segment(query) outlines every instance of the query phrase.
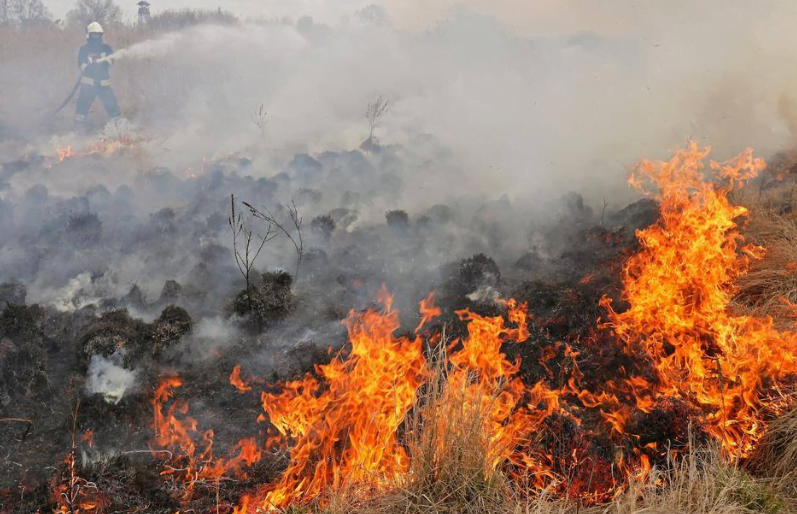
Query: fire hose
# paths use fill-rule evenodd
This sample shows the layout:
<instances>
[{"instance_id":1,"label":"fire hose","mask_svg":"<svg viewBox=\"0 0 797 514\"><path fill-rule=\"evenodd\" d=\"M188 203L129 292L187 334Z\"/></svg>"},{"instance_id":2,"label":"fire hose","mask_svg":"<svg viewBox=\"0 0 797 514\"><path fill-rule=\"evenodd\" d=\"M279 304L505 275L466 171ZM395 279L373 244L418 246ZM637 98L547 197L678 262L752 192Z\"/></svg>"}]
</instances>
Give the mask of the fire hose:
<instances>
[{"instance_id":1,"label":"fire hose","mask_svg":"<svg viewBox=\"0 0 797 514\"><path fill-rule=\"evenodd\" d=\"M82 71L69 94L66 98L58 107L53 113L52 116L57 115L70 101L74 96L78 89L84 76ZM92 62L95 63L109 62L113 59L110 55Z\"/></svg>"},{"instance_id":2,"label":"fire hose","mask_svg":"<svg viewBox=\"0 0 797 514\"><path fill-rule=\"evenodd\" d=\"M73 87L71 91L67 97L59 106L53 113L52 116L56 115L67 105L74 96L78 89L81 83L83 77L83 73L81 73L78 78Z\"/></svg>"}]
</instances>

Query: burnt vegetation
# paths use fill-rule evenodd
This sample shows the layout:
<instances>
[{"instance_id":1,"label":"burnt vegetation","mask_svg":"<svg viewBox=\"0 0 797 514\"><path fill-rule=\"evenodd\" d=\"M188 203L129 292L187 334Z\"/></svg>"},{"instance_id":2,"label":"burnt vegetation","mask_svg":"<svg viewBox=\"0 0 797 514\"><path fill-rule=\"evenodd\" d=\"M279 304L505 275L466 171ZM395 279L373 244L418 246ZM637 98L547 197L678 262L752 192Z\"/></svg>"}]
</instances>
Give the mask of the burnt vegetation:
<instances>
[{"instance_id":1,"label":"burnt vegetation","mask_svg":"<svg viewBox=\"0 0 797 514\"><path fill-rule=\"evenodd\" d=\"M426 327L430 334L444 327L453 335L463 326L453 313L462 307L493 316L504 312L493 300L513 295L526 302L537 319L534 335L552 346L557 338L578 340L594 327L597 300L607 280L579 284L586 268L573 272L572 260L581 258L563 251L553 257L537 257L532 268L487 254L487 248L423 270L412 264L417 255L450 254L445 232L455 228L464 214L441 204L419 214L414 226L404 209L385 213L386 223L341 231L358 216L356 204L313 214L308 237L297 202L277 202L275 182L239 176L242 164L219 162L202 180L201 195L181 209L161 209L141 219L131 239L121 238L121 248L158 258L180 272L180 279L165 278L150 296L135 284L117 297L105 293L109 273L99 268L72 294L96 298L75 310L58 314L48 306L26 305L26 290L20 282L3 284L4 309L0 315L2 361L0 415L28 421L0 424L0 429L24 456L36 449L40 458L27 460L27 471L20 475L11 461L6 462L5 488L26 480L27 495L13 503L16 510L50 505L50 465L71 453L67 427L75 399L83 397L76 424L75 473L98 488L106 512L149 505L150 512L173 512L181 507L180 495L157 476L164 465L142 450L150 436L146 421L130 432L126 427L132 415L151 416L149 404L158 377L176 368L187 383L180 396L188 401L209 398L202 424L224 419L228 426L217 435L218 452L225 453L247 425L234 404L256 399L250 391L240 398L226 379L233 365L243 363L244 372L289 379L331 359L328 347L346 351L345 334L338 325L350 306L365 307L383 281L396 290L407 327L418 323L412 303L434 290L445 315ZM65 214L68 243L85 249L109 238L122 219L104 208L123 209L128 191L118 191L83 215ZM175 243L194 233L224 234L222 201L214 211L205 208L207 186L220 192L238 182L275 209L227 197L227 245L205 246L186 262ZM271 457L255 467L246 481L201 486L190 501L196 507L235 503L240 493L275 476L281 459ZM612 276L611 263L634 238L618 243L616 233L601 229L599 236L587 239L601 258L590 257L588 265ZM507 351L524 362L523 375L529 381L554 380L538 365L543 346L513 346ZM136 384L120 393L88 392L86 375L95 382L122 389L122 377L135 374ZM79 437L91 431L95 448L116 440L114 455L93 460L93 450ZM615 218L622 233L632 233L636 226L629 220ZM70 482L68 467L59 467L60 482ZM70 396L54 398L49 392L67 387ZM228 338L238 327L238 335L214 348L215 337ZM207 320L220 315L226 318L213 330ZM411 286L419 275L430 277L421 287ZM592 229L576 229L572 239L580 239ZM568 440L561 425L556 441ZM559 282L542 278L561 275ZM661 438L682 436L662 432ZM469 250L458 241L459 252ZM441 238L439 250L433 238Z\"/></svg>"},{"instance_id":2,"label":"burnt vegetation","mask_svg":"<svg viewBox=\"0 0 797 514\"><path fill-rule=\"evenodd\" d=\"M423 416L440 415L449 421L451 405L436 403L453 368L445 356L462 350L470 329L467 315L507 319L512 311L504 300L514 297L529 315L524 342L503 335L501 351L513 373L497 390L517 379L527 388L521 402L543 410L547 402L531 395L532 386L558 390L572 383L586 391L602 391L606 383L633 375L659 386L654 363L643 354L634 354L600 323L607 317L606 300L620 314L629 307L621 292L624 262L640 248L637 232L659 221L659 204L647 198L615 210L605 202L596 209L574 192L537 209L502 198L383 211L385 205L400 205L402 187L393 170L409 152L395 144L375 150L291 155L267 178L251 159L233 155L203 162L204 174L187 178L165 167L152 167L129 184L61 196L38 184L0 201L0 214L15 209L22 215L0 221L5 232L0 309L0 512L86 512L81 502L94 504L98 513L231 512L244 495L278 479L289 464L290 444L270 449L261 460L217 477L180 482L179 475L189 469L199 478L215 457L237 455L243 438L264 442L278 429L263 412L261 392L271 393L302 376L321 380L323 366L350 355L354 347L341 320L386 307L376 302L382 285L392 292L401 327L391 335L419 341L433 374L398 432L399 444L413 456L413 482L383 498L340 507L345 512L443 512L511 512L524 502L510 484L522 466L508 461L486 473L479 419L466 419L452 434L432 433ZM717 492L703 482L709 472L727 473L719 487L755 512L782 512L768 490L746 474L695 454L694 467L673 475L682 462L672 456L713 442L704 415L679 398L664 398L645 410L632 408L625 422L626 435L616 435L600 407L573 394L567 409L547 414L527 438L562 483L550 483L551 490L578 511L609 501L620 485L624 463L646 462L664 474L653 497L669 506L662 482L706 498ZM791 300L794 292L772 268L755 269L735 300L742 306L774 310L773 291ZM751 461L750 471L760 475L774 462L785 480L791 465L794 423L785 417ZM173 432L190 427L194 454L156 447L153 417L167 411L186 422ZM80 169L82 161L49 162L32 155L2 166L9 177L49 165L60 172ZM760 232L782 243L773 256L784 270L793 260L794 233L779 226L776 234ZM152 400L164 379L182 380L160 412ZM440 314L423 320L417 305L432 292ZM369 107L370 136L388 104L380 99ZM791 198L772 199L773 219L782 220ZM313 400L328 392L323 382L316 390L296 388ZM635 406L634 395L623 391L616 399L621 406ZM506 321L505 335L521 326L517 319ZM429 437L443 438L443 451L431 445ZM528 506L527 512L545 512L551 506Z\"/></svg>"}]
</instances>

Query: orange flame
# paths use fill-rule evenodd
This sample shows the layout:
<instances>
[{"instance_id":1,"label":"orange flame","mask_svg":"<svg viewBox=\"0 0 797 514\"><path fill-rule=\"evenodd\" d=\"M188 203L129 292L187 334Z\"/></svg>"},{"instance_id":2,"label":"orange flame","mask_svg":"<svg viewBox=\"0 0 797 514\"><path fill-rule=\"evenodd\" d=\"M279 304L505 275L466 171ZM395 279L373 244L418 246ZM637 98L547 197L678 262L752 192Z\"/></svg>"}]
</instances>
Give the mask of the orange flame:
<instances>
[{"instance_id":1,"label":"orange flame","mask_svg":"<svg viewBox=\"0 0 797 514\"><path fill-rule=\"evenodd\" d=\"M319 379L309 375L302 379L282 384L279 393L262 393L263 408L283 439L294 439L290 463L279 482L262 488L252 500L264 509L282 506L299 501L309 501L346 484L361 492L386 484L407 470L408 462L406 451L399 443L397 432L406 414L415 402L418 387L422 384L425 370L420 341L391 335L399 328L398 312L390 310L392 300L383 288L380 298L386 309L384 314L372 311L359 315L351 312L346 322L352 349L347 359L336 358L330 364L316 367Z\"/></svg>"},{"instance_id":2,"label":"orange flame","mask_svg":"<svg viewBox=\"0 0 797 514\"><path fill-rule=\"evenodd\" d=\"M434 292L431 292L425 299L420 302L419 311L422 318L415 330L415 334L419 333L422 327L437 317L441 315L442 311L434 303Z\"/></svg>"},{"instance_id":3,"label":"orange flame","mask_svg":"<svg viewBox=\"0 0 797 514\"><path fill-rule=\"evenodd\" d=\"M201 481L216 481L227 475L244 476L244 467L253 465L261 459L262 453L254 439L242 439L233 449L234 454L230 459L213 458L214 430L208 430L200 435L197 431L197 420L188 416L188 403L173 400L175 389L182 386L182 380L178 377L167 377L158 385L153 400L154 413L155 447L171 450L166 452L153 452L156 456L166 457L167 462L162 473L183 484L184 490L180 496L181 500L186 501L191 499L196 484ZM168 402L172 403L164 413L164 407ZM198 445L197 437L201 438L203 447Z\"/></svg>"},{"instance_id":4,"label":"orange flame","mask_svg":"<svg viewBox=\"0 0 797 514\"><path fill-rule=\"evenodd\" d=\"M610 325L623 342L627 353L649 358L655 369L654 380L638 387L641 377L633 377L625 383L633 389L638 404L643 408L662 398L678 398L703 413L707 431L722 443L729 456L740 457L746 456L762 433L767 414L771 416L779 403L764 392L784 384L789 374L797 371L797 333L776 331L771 319L731 315L728 308L734 293L733 280L746 273L751 259L762 257L762 248L751 246L742 247L736 220L747 215L746 208L730 204L728 193L755 176L766 165L748 150L726 163L711 162L710 169L718 184L705 178L703 170L709 151L691 143L687 149L677 152L669 162L642 162L630 182L643 190L642 181L652 182L659 190L655 196L661 203L661 217L659 222L637 234L643 249L628 261L624 269L625 299L630 306L625 312L616 312L606 297L602 302L609 312Z\"/></svg>"},{"instance_id":5,"label":"orange flame","mask_svg":"<svg viewBox=\"0 0 797 514\"><path fill-rule=\"evenodd\" d=\"M134 147L139 144L148 141L147 137L140 134L129 135L113 138L102 138L90 144L82 150L74 150L70 144L64 148L56 147L56 152L58 156L59 162L63 162L67 159L72 158L85 157L91 155L110 155Z\"/></svg>"},{"instance_id":6,"label":"orange flame","mask_svg":"<svg viewBox=\"0 0 797 514\"><path fill-rule=\"evenodd\" d=\"M251 386L247 385L241 378L240 373L240 366L235 366L229 378L230 384L234 386L238 391L240 393L244 393L252 390Z\"/></svg>"},{"instance_id":7,"label":"orange flame","mask_svg":"<svg viewBox=\"0 0 797 514\"><path fill-rule=\"evenodd\" d=\"M106 505L106 500L99 491L96 484L87 481L79 476L76 463L74 444L72 450L68 452L63 462L66 473L59 472L59 476L53 479L52 495L56 507L53 511L54 514L91 514L101 511Z\"/></svg>"},{"instance_id":8,"label":"orange flame","mask_svg":"<svg viewBox=\"0 0 797 514\"><path fill-rule=\"evenodd\" d=\"M84 432L82 436L82 442L86 443L89 447L90 448L92 448L93 444L93 438L94 434L93 430L88 429Z\"/></svg>"}]
</instances>

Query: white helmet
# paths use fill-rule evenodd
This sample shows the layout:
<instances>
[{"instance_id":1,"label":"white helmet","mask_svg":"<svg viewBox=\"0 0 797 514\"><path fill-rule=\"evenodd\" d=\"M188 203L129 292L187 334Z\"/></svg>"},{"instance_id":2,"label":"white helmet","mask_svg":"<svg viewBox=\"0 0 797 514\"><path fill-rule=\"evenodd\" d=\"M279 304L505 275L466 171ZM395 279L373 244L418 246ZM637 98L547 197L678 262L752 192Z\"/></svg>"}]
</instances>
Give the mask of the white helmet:
<instances>
[{"instance_id":1,"label":"white helmet","mask_svg":"<svg viewBox=\"0 0 797 514\"><path fill-rule=\"evenodd\" d=\"M88 38L90 34L97 33L101 34L105 33L101 25L97 22L92 22L87 26L86 33L86 37Z\"/></svg>"}]
</instances>

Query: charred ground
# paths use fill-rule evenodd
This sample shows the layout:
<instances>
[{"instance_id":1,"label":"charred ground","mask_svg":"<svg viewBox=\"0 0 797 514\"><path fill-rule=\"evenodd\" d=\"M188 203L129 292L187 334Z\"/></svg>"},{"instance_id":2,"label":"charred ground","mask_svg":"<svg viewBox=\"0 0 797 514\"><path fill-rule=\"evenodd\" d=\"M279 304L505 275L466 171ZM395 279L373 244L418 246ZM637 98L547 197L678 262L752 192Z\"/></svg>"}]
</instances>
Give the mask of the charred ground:
<instances>
[{"instance_id":1,"label":"charred ground","mask_svg":"<svg viewBox=\"0 0 797 514\"><path fill-rule=\"evenodd\" d=\"M27 512L53 504L53 485L67 470L61 463L76 437L81 477L96 484L111 511L173 512L181 504L159 475L163 464L148 454L152 423L151 396L161 376L178 374L186 381L179 397L189 402L201 425L215 429L215 451L224 452L250 429L260 410L257 391L239 393L228 381L232 368L241 364L243 377L257 376L271 382L299 377L346 348L346 330L339 324L350 309L365 309L383 282L394 293L408 330L419 322L414 305L432 291L444 315L425 328L426 335L445 329L450 338L465 335L455 312L464 308L485 315L502 314L494 299L512 297L529 304L533 345L506 345L507 355L522 360L521 376L530 383L543 379L556 383L558 362L546 362L543 355L565 340L584 354L585 381L601 381L623 358L595 329L603 294L619 300L621 263L636 246L635 230L656 221L657 205L647 199L616 211L595 213L574 193L551 204L556 215L545 221L504 222L523 213L503 199L474 206L464 203L434 206L423 212L386 211L383 223L358 221L364 207L369 210L391 188L372 178L398 152L389 148L376 157L358 152L295 157L283 172L269 179L253 179L250 160L234 157L210 163L202 176L183 180L162 167L154 169L130 186L96 186L70 198L50 193L44 185L34 185L4 201L4 225L20 246L5 245L6 282L2 286L0 385L3 509L7 512ZM292 268L297 255L286 239L266 244L288 246L266 254L251 268L249 291L235 266L229 223L229 192L246 190L246 202L272 207L275 218L287 224L285 193L289 189L304 221L302 258L297 277ZM114 159L91 157L56 163L35 154L3 165L7 181L23 173L53 173L79 166L107 167ZM221 484L221 502L232 506L241 492L272 479L284 459L275 455L255 467L245 481ZM653 441L682 440L685 436L675 423L661 423L661 415L687 419L674 404L671 411L635 421L658 426L647 430ZM550 434L560 434L546 444L564 459L578 444L588 447L578 428L563 420ZM119 283L120 263L135 255L151 291L160 278L160 292L151 299L139 285ZM342 161L357 187L332 196L310 187L296 187L292 182L319 184L330 174L340 177ZM216 503L216 491L211 487L197 491L195 508ZM180 206L157 207L158 198L179 197ZM607 440L601 460L610 463L612 448ZM256 218L245 218L246 230L259 230ZM154 205L147 212L140 206L143 195ZM35 289L40 302L29 300L28 288ZM268 264L267 260L285 262L285 270ZM601 451L593 440L588 451Z\"/></svg>"}]
</instances>

